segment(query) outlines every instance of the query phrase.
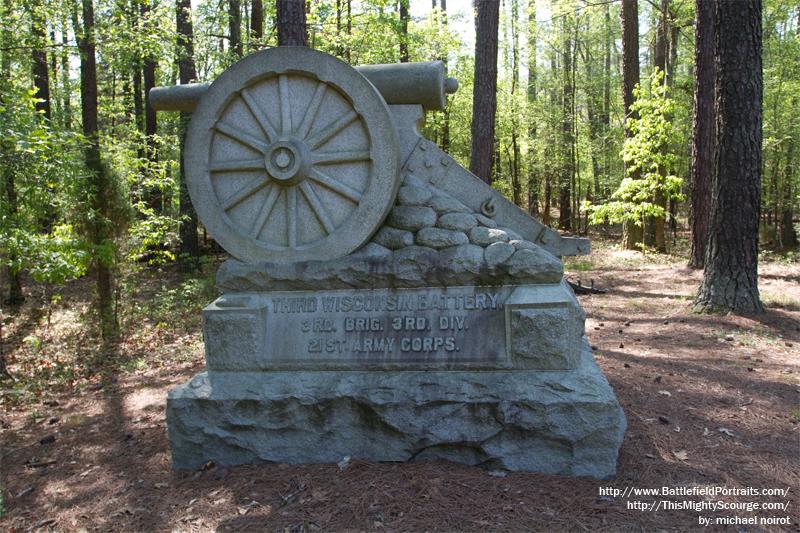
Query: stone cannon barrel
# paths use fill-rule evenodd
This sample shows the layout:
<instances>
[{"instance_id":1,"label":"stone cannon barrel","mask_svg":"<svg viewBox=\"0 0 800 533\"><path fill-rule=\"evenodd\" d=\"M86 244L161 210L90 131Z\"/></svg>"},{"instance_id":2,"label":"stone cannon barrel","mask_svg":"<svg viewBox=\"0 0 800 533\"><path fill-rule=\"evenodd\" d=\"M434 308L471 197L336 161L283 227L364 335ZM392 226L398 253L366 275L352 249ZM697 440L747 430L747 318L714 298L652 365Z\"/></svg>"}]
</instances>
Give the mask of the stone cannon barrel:
<instances>
[{"instance_id":1,"label":"stone cannon barrel","mask_svg":"<svg viewBox=\"0 0 800 533\"><path fill-rule=\"evenodd\" d=\"M458 88L458 80L445 76L444 62L438 61L371 65L355 67L357 71L368 79L380 92L387 104L417 104L428 110L437 111L444 110L446 94L453 94ZM166 87L152 88L149 94L150 104L156 111L194 111L203 95L208 91L211 83L197 83Z\"/></svg>"}]
</instances>

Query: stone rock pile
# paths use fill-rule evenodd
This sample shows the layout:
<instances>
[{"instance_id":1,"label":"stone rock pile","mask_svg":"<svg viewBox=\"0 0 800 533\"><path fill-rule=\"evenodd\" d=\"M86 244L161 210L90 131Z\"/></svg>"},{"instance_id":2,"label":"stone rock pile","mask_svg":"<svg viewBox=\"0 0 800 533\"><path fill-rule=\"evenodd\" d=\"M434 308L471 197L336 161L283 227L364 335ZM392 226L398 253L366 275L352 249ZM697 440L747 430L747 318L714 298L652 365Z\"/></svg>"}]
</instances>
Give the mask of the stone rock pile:
<instances>
[{"instance_id":1,"label":"stone rock pile","mask_svg":"<svg viewBox=\"0 0 800 533\"><path fill-rule=\"evenodd\" d=\"M454 198L412 176L407 176L398 192L396 203L384 224L369 243L353 254L333 261L312 261L288 264L265 263L249 265L232 258L222 265L217 276L217 286L224 291L281 290L315 289L323 283L330 288L407 288L428 286L489 285L543 283L558 283L563 275L563 264L554 256L509 228L501 227L491 218L475 212Z\"/></svg>"}]
</instances>

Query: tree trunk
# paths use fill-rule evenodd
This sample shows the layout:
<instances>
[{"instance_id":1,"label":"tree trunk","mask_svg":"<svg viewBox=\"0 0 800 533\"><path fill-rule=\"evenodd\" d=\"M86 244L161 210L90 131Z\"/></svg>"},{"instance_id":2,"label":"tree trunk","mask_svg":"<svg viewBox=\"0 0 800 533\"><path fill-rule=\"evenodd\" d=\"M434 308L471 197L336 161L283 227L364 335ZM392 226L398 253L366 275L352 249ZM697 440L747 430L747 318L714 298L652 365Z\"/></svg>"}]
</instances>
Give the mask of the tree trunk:
<instances>
[{"instance_id":1,"label":"tree trunk","mask_svg":"<svg viewBox=\"0 0 800 533\"><path fill-rule=\"evenodd\" d=\"M714 57L715 63L716 137L709 230L703 281L696 300L696 308L704 311L763 312L763 307L759 297L757 273L761 180L762 106L763 87L762 70L762 0L739 1L715 0L716 23Z\"/></svg>"},{"instance_id":2,"label":"tree trunk","mask_svg":"<svg viewBox=\"0 0 800 533\"><path fill-rule=\"evenodd\" d=\"M70 74L69 56L68 37L68 33L66 17L61 19L61 42L62 46L61 53L61 85L64 129L69 131L72 127L72 114L71 97Z\"/></svg>"},{"instance_id":3,"label":"tree trunk","mask_svg":"<svg viewBox=\"0 0 800 533\"><path fill-rule=\"evenodd\" d=\"M511 92L512 101L511 148L510 164L512 191L512 201L519 207L524 207L522 196L522 186L520 172L520 163L521 153L518 139L520 134L519 111L517 107L518 100L516 95L519 85L519 63L520 59L519 46L519 0L511 0L511 17L510 21L512 54L511 75L512 79Z\"/></svg>"},{"instance_id":4,"label":"tree trunk","mask_svg":"<svg viewBox=\"0 0 800 533\"><path fill-rule=\"evenodd\" d=\"M574 159L573 112L572 108L573 88L572 81L573 45L568 26L568 16L563 16L562 21L563 43L564 47L563 54L563 74L562 109L562 135L564 151L563 165L559 177L559 228L567 231L572 230L571 184L574 180L575 170Z\"/></svg>"},{"instance_id":5,"label":"tree trunk","mask_svg":"<svg viewBox=\"0 0 800 533\"><path fill-rule=\"evenodd\" d=\"M262 0L251 0L250 29L250 48L253 50L257 49L261 46L263 37L263 32L264 12Z\"/></svg>"},{"instance_id":6,"label":"tree trunk","mask_svg":"<svg viewBox=\"0 0 800 533\"><path fill-rule=\"evenodd\" d=\"M346 29L347 45L345 48L345 54L344 54L346 62L351 63L351 53L350 38L352 34L352 0L346 0Z\"/></svg>"},{"instance_id":7,"label":"tree trunk","mask_svg":"<svg viewBox=\"0 0 800 533\"><path fill-rule=\"evenodd\" d=\"M793 248L798 245L798 236L794 226L793 218L794 218L793 206L794 198L792 192L792 182L794 170L794 148L795 142L794 138L790 138L788 142L786 157L786 163L782 178L783 188L783 195L781 209L781 217L779 223L779 227L776 232L781 250ZM797 100L795 97L792 102L793 108L796 110Z\"/></svg>"},{"instance_id":8,"label":"tree trunk","mask_svg":"<svg viewBox=\"0 0 800 533\"><path fill-rule=\"evenodd\" d=\"M109 341L117 337L118 327L114 310L114 282L112 269L113 253L108 250L109 246L113 247L113 238L110 232L111 223L108 215L114 210L110 179L102 164L99 143L97 78L95 52L94 15L92 0L83 0L83 28L82 32L76 28L76 35L80 52L82 129L85 140L84 154L88 173L86 183L87 195L90 199L90 207L93 212L89 217L88 228L90 241L94 248L92 261L96 277L97 303L101 333L104 340Z\"/></svg>"},{"instance_id":9,"label":"tree trunk","mask_svg":"<svg viewBox=\"0 0 800 533\"><path fill-rule=\"evenodd\" d=\"M144 57L142 63L144 99L145 138L146 144L145 152L148 164L145 170L145 181L152 185L145 185L145 202L154 212L160 214L163 209L163 202L160 188L151 184L156 181L155 170L158 160L158 150L156 138L157 134L157 117L156 112L150 103L149 91L156 86L155 78L157 62L153 54L148 52ZM149 0L144 0L140 5L141 20L143 27L147 28L151 25L148 20L152 6Z\"/></svg>"},{"instance_id":10,"label":"tree trunk","mask_svg":"<svg viewBox=\"0 0 800 533\"><path fill-rule=\"evenodd\" d=\"M714 3L706 0L696 0L694 116L693 125L691 166L691 197L690 214L692 233L692 242L689 266L693 268L703 268L708 237L709 214L711 197L711 182L714 160L715 129L714 94L715 73L714 64L714 42L715 22Z\"/></svg>"},{"instance_id":11,"label":"tree trunk","mask_svg":"<svg viewBox=\"0 0 800 533\"><path fill-rule=\"evenodd\" d=\"M669 0L661 0L659 21L656 30L656 36L654 50L654 66L660 70L664 75L663 83L667 83L668 60L670 29L671 25L669 19ZM654 247L658 252L666 253L665 222L665 217L648 216L645 221L644 232L644 244L649 247ZM665 197L662 191L657 190L653 199L653 203L666 210L667 206ZM666 176L667 169L662 166L658 168L660 176ZM668 147L664 146L661 151L666 151Z\"/></svg>"},{"instance_id":12,"label":"tree trunk","mask_svg":"<svg viewBox=\"0 0 800 533\"><path fill-rule=\"evenodd\" d=\"M447 101L443 111L442 122L441 146L443 151L449 152L450 148L450 108L449 103L453 100L446 95L445 97ZM440 4L442 24L446 29L448 25L447 8L446 0L441 0ZM447 53L445 53L440 59L444 62L446 72L447 71L448 63Z\"/></svg>"},{"instance_id":13,"label":"tree trunk","mask_svg":"<svg viewBox=\"0 0 800 533\"><path fill-rule=\"evenodd\" d=\"M197 231L198 222L196 213L189 196L186 178L185 165L185 140L188 124L192 113L181 112L179 121L180 165L179 184L180 189L179 196L180 227L179 262L184 271L193 270L199 268L199 247ZM176 23L178 52L177 56L180 84L187 84L195 81L197 77L194 59L194 42L190 0L176 0Z\"/></svg>"},{"instance_id":14,"label":"tree trunk","mask_svg":"<svg viewBox=\"0 0 800 533\"><path fill-rule=\"evenodd\" d=\"M304 2L297 0L277 0L276 9L278 37L278 46L308 46L306 22L306 14ZM348 0L348 25L349 23L349 9L350 5Z\"/></svg>"},{"instance_id":15,"label":"tree trunk","mask_svg":"<svg viewBox=\"0 0 800 533\"><path fill-rule=\"evenodd\" d=\"M623 60L622 58L623 99L626 123L624 130L624 135L627 140L631 134L627 127L628 118L636 118L636 114L631 108L634 102L633 89L639 82L639 57L638 4L637 0L622 0L621 15ZM642 240L642 228L631 221L625 221L623 225L623 248L628 249L637 249L638 245Z\"/></svg>"},{"instance_id":16,"label":"tree trunk","mask_svg":"<svg viewBox=\"0 0 800 533\"><path fill-rule=\"evenodd\" d=\"M35 92L35 96L38 100L35 105L37 109L49 123L51 119L51 104L49 82L49 75L46 50L47 44L47 24L45 16L45 8L41 0L34 0L28 4L30 11L32 26L31 30L33 39L32 56L33 63L32 70Z\"/></svg>"},{"instance_id":17,"label":"tree trunk","mask_svg":"<svg viewBox=\"0 0 800 533\"><path fill-rule=\"evenodd\" d=\"M409 63L408 38L409 8L409 0L398 0L397 4L399 20L399 61L402 63Z\"/></svg>"},{"instance_id":18,"label":"tree trunk","mask_svg":"<svg viewBox=\"0 0 800 533\"><path fill-rule=\"evenodd\" d=\"M496 109L499 1L495 0L475 0L476 10L475 22L476 33L471 141L470 171L485 182L491 184L492 178L492 163L494 148Z\"/></svg>"},{"instance_id":19,"label":"tree trunk","mask_svg":"<svg viewBox=\"0 0 800 533\"><path fill-rule=\"evenodd\" d=\"M243 46L241 36L241 26L242 22L241 17L241 7L240 0L228 0L229 43L229 48L233 53L237 59L243 57Z\"/></svg>"},{"instance_id":20,"label":"tree trunk","mask_svg":"<svg viewBox=\"0 0 800 533\"><path fill-rule=\"evenodd\" d=\"M536 104L537 98L537 52L536 47L537 43L536 18L536 0L528 0L528 26L527 31L528 53L528 79L527 96L529 108L528 127L528 135L529 139L535 140L537 136L537 127L532 111ZM529 150L527 187L528 191L528 213L537 217L539 213L538 203L539 199L539 183L537 159L537 145L532 145Z\"/></svg>"}]
</instances>

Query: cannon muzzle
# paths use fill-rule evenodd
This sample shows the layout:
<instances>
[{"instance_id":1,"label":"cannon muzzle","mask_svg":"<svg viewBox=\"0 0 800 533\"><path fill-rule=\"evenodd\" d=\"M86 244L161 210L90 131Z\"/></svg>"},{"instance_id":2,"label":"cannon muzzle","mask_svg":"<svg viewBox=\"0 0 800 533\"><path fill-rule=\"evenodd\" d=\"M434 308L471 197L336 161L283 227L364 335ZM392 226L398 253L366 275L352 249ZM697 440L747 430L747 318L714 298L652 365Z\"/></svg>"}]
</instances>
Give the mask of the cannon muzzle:
<instances>
[{"instance_id":1,"label":"cannon muzzle","mask_svg":"<svg viewBox=\"0 0 800 533\"><path fill-rule=\"evenodd\" d=\"M445 109L445 95L454 93L458 87L458 82L455 78L445 77L444 63L439 61L372 65L355 67L357 71L368 79L380 92L387 104L413 104L422 105L424 109L434 111ZM150 90L149 95L150 106L157 111L194 111L203 95L207 92L211 83L196 83L167 87L156 87Z\"/></svg>"}]
</instances>

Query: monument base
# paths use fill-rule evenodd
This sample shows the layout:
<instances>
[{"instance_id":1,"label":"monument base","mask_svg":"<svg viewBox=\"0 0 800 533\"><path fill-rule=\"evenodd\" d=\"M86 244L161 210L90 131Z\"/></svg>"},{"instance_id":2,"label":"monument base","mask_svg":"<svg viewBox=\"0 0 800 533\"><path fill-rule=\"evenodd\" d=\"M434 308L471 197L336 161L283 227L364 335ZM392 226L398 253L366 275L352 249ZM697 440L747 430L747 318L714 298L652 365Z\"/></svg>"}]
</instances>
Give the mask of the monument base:
<instances>
[{"instance_id":1,"label":"monument base","mask_svg":"<svg viewBox=\"0 0 800 533\"><path fill-rule=\"evenodd\" d=\"M333 463L346 456L375 461L398 461L441 459L491 468L602 478L614 477L617 457L626 426L625 415L586 343L577 369L565 371L343 371L203 372L168 393L167 420L174 469L195 469L210 460L225 466L263 462L298 463Z\"/></svg>"}]
</instances>

